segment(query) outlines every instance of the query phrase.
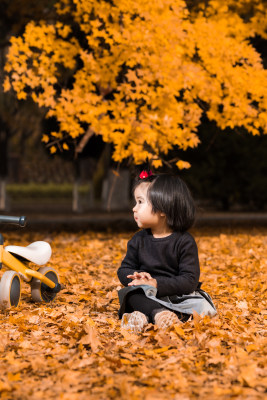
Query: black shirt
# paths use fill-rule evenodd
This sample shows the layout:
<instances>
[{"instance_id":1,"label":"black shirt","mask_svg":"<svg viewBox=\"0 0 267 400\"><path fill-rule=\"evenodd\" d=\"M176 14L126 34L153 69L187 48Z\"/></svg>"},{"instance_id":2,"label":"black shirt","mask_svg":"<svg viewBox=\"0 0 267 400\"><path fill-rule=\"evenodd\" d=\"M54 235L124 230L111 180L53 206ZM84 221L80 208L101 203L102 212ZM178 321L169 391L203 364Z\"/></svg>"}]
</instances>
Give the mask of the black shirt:
<instances>
[{"instance_id":1,"label":"black shirt","mask_svg":"<svg viewBox=\"0 0 267 400\"><path fill-rule=\"evenodd\" d=\"M144 271L149 273L153 278L157 280L157 297L188 294L192 293L198 287L200 272L197 246L193 237L187 232L183 233L175 232L168 236L163 238L154 238L150 231L145 229L136 233L128 243L127 248L127 253L118 271L118 276L120 281L124 286L128 286L132 279L126 277L136 271Z\"/></svg>"}]
</instances>

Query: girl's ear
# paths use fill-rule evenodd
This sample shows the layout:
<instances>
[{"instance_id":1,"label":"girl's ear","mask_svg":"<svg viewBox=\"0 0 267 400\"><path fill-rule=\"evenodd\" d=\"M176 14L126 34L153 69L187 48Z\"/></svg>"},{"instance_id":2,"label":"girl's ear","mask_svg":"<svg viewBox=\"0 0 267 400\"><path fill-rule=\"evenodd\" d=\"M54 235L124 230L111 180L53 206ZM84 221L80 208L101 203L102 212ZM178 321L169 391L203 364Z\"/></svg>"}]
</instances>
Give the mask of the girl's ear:
<instances>
[{"instance_id":1,"label":"girl's ear","mask_svg":"<svg viewBox=\"0 0 267 400\"><path fill-rule=\"evenodd\" d=\"M160 212L160 216L162 217L166 217L166 214L162 212Z\"/></svg>"}]
</instances>

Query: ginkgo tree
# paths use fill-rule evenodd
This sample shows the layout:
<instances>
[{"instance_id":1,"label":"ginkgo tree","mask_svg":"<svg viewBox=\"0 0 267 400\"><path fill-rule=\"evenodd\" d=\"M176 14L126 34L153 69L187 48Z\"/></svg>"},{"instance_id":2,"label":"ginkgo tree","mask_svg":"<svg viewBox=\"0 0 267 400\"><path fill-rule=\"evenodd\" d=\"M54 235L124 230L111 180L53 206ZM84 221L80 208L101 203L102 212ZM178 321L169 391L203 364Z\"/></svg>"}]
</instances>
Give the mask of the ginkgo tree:
<instances>
[{"instance_id":1,"label":"ginkgo tree","mask_svg":"<svg viewBox=\"0 0 267 400\"><path fill-rule=\"evenodd\" d=\"M251 36L260 35L266 39L267 18L263 0L219 1L149 0L60 0L55 4L56 14L49 22L30 22L21 36L11 38L5 69L6 75L4 86L5 91L13 89L19 99L26 99L29 95L39 106L47 109L47 118L53 117L57 122L58 129L51 132L45 132L42 139L53 153L59 151L68 151L70 142L78 147L86 135L101 135L104 141L113 143L113 157L115 161L131 158L137 164L149 158L154 167L160 167L172 148L185 149L199 145L197 130L204 112L209 120L214 120L220 129L242 127L254 135L267 133L267 75L260 56L250 42ZM186 168L191 165L185 161L176 160L178 168Z\"/></svg>"}]
</instances>

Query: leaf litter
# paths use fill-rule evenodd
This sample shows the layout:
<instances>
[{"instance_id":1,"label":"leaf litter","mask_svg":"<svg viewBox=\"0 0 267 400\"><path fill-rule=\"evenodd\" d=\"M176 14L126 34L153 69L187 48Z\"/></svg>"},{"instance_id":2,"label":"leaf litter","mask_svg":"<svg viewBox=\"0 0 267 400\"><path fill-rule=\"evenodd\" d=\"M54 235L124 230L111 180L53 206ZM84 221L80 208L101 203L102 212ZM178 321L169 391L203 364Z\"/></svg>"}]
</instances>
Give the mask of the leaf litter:
<instances>
[{"instance_id":1,"label":"leaf litter","mask_svg":"<svg viewBox=\"0 0 267 400\"><path fill-rule=\"evenodd\" d=\"M199 247L199 254L202 271L203 289L210 293L218 309L218 315L212 318L194 315L194 319L180 325L176 325L162 332L150 323L139 336L122 330L117 315L119 306L117 291L120 287L116 272L125 253L131 233L120 234L88 232L71 233L67 232L47 232L44 239L52 245L53 253L49 265L57 270L64 288L52 303L38 304L31 301L29 286L22 281L22 298L18 307L0 313L1 324L0 345L0 397L7 400L50 399L72 400L97 399L158 400L188 400L201 398L210 399L262 399L266 396L267 378L266 353L267 346L266 333L266 314L267 264L266 255L267 229L224 229L223 233L216 228L193 231ZM5 234L5 244L26 245L35 240L40 240L40 233L16 231Z\"/></svg>"}]
</instances>

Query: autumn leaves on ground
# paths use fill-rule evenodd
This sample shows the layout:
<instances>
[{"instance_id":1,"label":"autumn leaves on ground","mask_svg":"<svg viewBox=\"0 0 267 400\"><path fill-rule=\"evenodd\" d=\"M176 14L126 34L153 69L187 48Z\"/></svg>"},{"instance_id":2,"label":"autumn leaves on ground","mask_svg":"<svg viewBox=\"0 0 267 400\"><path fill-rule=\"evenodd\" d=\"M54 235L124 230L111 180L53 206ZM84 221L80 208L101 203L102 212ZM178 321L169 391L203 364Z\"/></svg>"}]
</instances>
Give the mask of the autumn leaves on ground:
<instances>
[{"instance_id":1,"label":"autumn leaves on ground","mask_svg":"<svg viewBox=\"0 0 267 400\"><path fill-rule=\"evenodd\" d=\"M119 286L116 271L125 252L130 233L119 234L86 232L76 233L29 233L19 230L5 234L6 244L26 245L35 240L45 240L51 243L53 253L50 265L56 269L65 287L51 304L32 304L29 286L23 282L21 303L18 308L1 313L0 350L0 397L4 399L60 399L64 400L103 399L151 400L156 399L188 400L197 398L210 399L263 399L267 383L266 372L266 343L264 319L266 312L266 257L267 229L233 231L220 229L209 231L194 231L199 248L203 286L211 294L218 309L218 315L211 319L198 317L182 325L175 325L166 332L161 332L151 325L139 336L122 331L117 316L118 305L117 290Z\"/></svg>"}]
</instances>

